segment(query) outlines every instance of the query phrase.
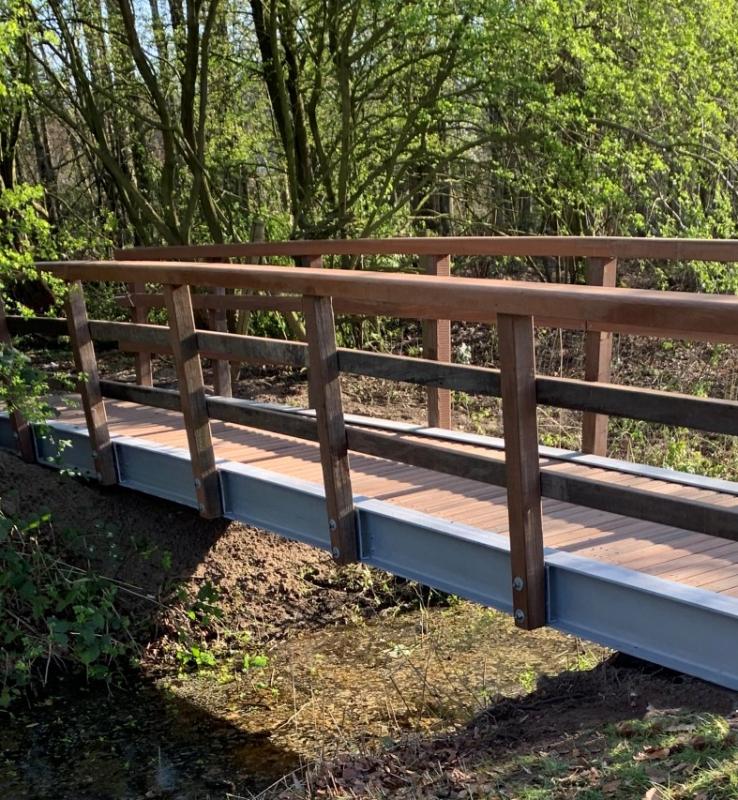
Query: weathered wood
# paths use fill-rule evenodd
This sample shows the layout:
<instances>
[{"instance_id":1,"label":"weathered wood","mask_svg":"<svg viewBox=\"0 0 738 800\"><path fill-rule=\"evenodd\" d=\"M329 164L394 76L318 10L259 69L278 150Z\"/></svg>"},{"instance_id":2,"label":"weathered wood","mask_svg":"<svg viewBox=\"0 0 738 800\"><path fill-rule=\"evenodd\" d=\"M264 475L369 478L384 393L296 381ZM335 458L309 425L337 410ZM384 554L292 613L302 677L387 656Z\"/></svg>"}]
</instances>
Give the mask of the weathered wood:
<instances>
[{"instance_id":1,"label":"weathered wood","mask_svg":"<svg viewBox=\"0 0 738 800\"><path fill-rule=\"evenodd\" d=\"M144 387L139 385L107 380L100 380L102 397L180 412L182 411L180 396L178 391L151 387Z\"/></svg>"},{"instance_id":2,"label":"weathered wood","mask_svg":"<svg viewBox=\"0 0 738 800\"><path fill-rule=\"evenodd\" d=\"M660 494L649 490L602 482L595 479L557 473L543 468L541 474L541 485L544 496L570 503L625 516L732 540L738 542L738 512L715 504Z\"/></svg>"},{"instance_id":3,"label":"weathered wood","mask_svg":"<svg viewBox=\"0 0 738 800\"><path fill-rule=\"evenodd\" d=\"M88 319L82 284L78 281L69 285L65 305L68 330L76 368L81 377L78 387L81 396L95 468L100 482L104 485L111 485L117 483L117 473L114 454L109 432L106 413L100 389L100 381L96 357Z\"/></svg>"},{"instance_id":4,"label":"weathered wood","mask_svg":"<svg viewBox=\"0 0 738 800\"><path fill-rule=\"evenodd\" d=\"M202 356L223 358L232 361L242 361L261 364L279 364L300 367L308 367L308 347L304 343L233 334L225 334L197 331L198 345Z\"/></svg>"},{"instance_id":5,"label":"weathered wood","mask_svg":"<svg viewBox=\"0 0 738 800\"><path fill-rule=\"evenodd\" d=\"M504 461L459 450L427 443L389 433L381 433L350 426L347 429L348 446L351 451L382 458L467 479L498 486L506 486L506 469Z\"/></svg>"},{"instance_id":6,"label":"weathered wood","mask_svg":"<svg viewBox=\"0 0 738 800\"><path fill-rule=\"evenodd\" d=\"M738 262L738 242L734 240L712 240L668 238L555 236L494 236L486 237L397 238L377 239L290 241L282 242L142 247L115 251L117 260L142 261L161 259L233 258L280 256L344 255L349 256L374 255L422 255L438 253L440 241L443 251L452 255L507 256L593 257L631 259L697 260Z\"/></svg>"},{"instance_id":7,"label":"weathered wood","mask_svg":"<svg viewBox=\"0 0 738 800\"><path fill-rule=\"evenodd\" d=\"M207 400L208 412L211 418L271 432L286 435L305 440L314 442L319 440L317 422L315 418L277 410L265 408L237 399L209 398Z\"/></svg>"},{"instance_id":8,"label":"weathered wood","mask_svg":"<svg viewBox=\"0 0 738 800\"><path fill-rule=\"evenodd\" d=\"M423 357L434 361L451 363L451 322L447 320L425 320L423 324ZM437 387L429 387L427 391L428 413L428 426L451 429L451 393L446 389L441 389ZM450 278L451 259L449 255L427 255L425 259L425 274Z\"/></svg>"},{"instance_id":9,"label":"weathered wood","mask_svg":"<svg viewBox=\"0 0 738 800\"><path fill-rule=\"evenodd\" d=\"M201 515L206 518L217 518L223 513L211 433L207 412L205 390L189 287L180 285L165 285L164 292L171 335L171 344L174 356L183 415L186 429L197 498Z\"/></svg>"},{"instance_id":10,"label":"weathered wood","mask_svg":"<svg viewBox=\"0 0 738 800\"><path fill-rule=\"evenodd\" d=\"M502 398L511 558L514 614L516 626L529 630L546 625L545 590L545 573L541 511L541 489L536 412L534 330L532 317L499 314L498 321Z\"/></svg>"},{"instance_id":11,"label":"weathered wood","mask_svg":"<svg viewBox=\"0 0 738 800\"><path fill-rule=\"evenodd\" d=\"M36 455L32 429L28 422L18 410L9 408L9 415L13 438L18 453L25 462L33 464L36 460ZM0 344L12 349L13 345L7 322L4 301L0 293Z\"/></svg>"},{"instance_id":12,"label":"weathered wood","mask_svg":"<svg viewBox=\"0 0 738 800\"><path fill-rule=\"evenodd\" d=\"M428 386L435 386L455 391L500 396L500 384L499 371L477 367L428 361L410 357L358 351L340 348L338 354L340 371L343 372Z\"/></svg>"},{"instance_id":13,"label":"weathered wood","mask_svg":"<svg viewBox=\"0 0 738 800\"><path fill-rule=\"evenodd\" d=\"M224 397L232 397L232 391L230 367L228 360L222 359L211 359L212 370L213 374L213 386L214 394ZM227 319L225 310L221 308L214 308L209 310L209 319L212 330L219 333L228 333ZM225 296L225 289L216 287L214 291L216 295Z\"/></svg>"},{"instance_id":14,"label":"weathered wood","mask_svg":"<svg viewBox=\"0 0 738 800\"><path fill-rule=\"evenodd\" d=\"M328 512L333 556L337 563L346 564L357 560L359 551L357 522L352 493L348 448L340 388L338 363L333 312L330 298L306 296L303 301L310 360L309 379L314 399L320 446L322 467Z\"/></svg>"},{"instance_id":15,"label":"weathered wood","mask_svg":"<svg viewBox=\"0 0 738 800\"><path fill-rule=\"evenodd\" d=\"M192 298L193 309L214 309L227 311L248 310L264 310L281 312L302 310L302 298L297 296L243 295L209 294L195 294ZM165 306L163 294L132 294L132 295L116 295L116 304L123 307L164 308Z\"/></svg>"},{"instance_id":16,"label":"weathered wood","mask_svg":"<svg viewBox=\"0 0 738 800\"><path fill-rule=\"evenodd\" d=\"M68 280L130 280L252 289L335 297L364 302L368 296L395 316L487 322L499 313L565 319L601 325L601 329L634 325L645 335L672 335L676 320L686 333L711 334L715 341L721 341L723 333L734 337L738 297L628 289L613 290L602 287L523 283L499 280L437 278L430 276L333 270L227 265L97 262L40 263L37 268Z\"/></svg>"},{"instance_id":17,"label":"weathered wood","mask_svg":"<svg viewBox=\"0 0 738 800\"><path fill-rule=\"evenodd\" d=\"M738 401L696 397L678 393L617 385L593 384L573 379L538 377L536 381L537 404L606 414L656 423L738 436Z\"/></svg>"},{"instance_id":18,"label":"weathered wood","mask_svg":"<svg viewBox=\"0 0 738 800\"><path fill-rule=\"evenodd\" d=\"M153 386L153 377L152 354L147 352L135 352L134 358L136 381L139 385L148 386ZM131 314L133 323L148 324L148 314L146 308L139 306L133 306ZM146 286L142 283L128 283L128 289L133 294L141 294L146 292Z\"/></svg>"},{"instance_id":19,"label":"weathered wood","mask_svg":"<svg viewBox=\"0 0 738 800\"><path fill-rule=\"evenodd\" d=\"M112 341L125 341L136 345L169 348L170 346L170 334L167 327L160 325L143 324L96 320L90 320L89 325L92 337L97 340Z\"/></svg>"},{"instance_id":20,"label":"weathered wood","mask_svg":"<svg viewBox=\"0 0 738 800\"><path fill-rule=\"evenodd\" d=\"M56 338L62 336L68 336L67 320L62 318L34 317L29 318L13 315L8 315L6 319L10 333L14 335L38 335Z\"/></svg>"},{"instance_id":21,"label":"weathered wood","mask_svg":"<svg viewBox=\"0 0 738 800\"><path fill-rule=\"evenodd\" d=\"M612 348L613 336L611 332L602 332L588 331L585 340L585 381L607 383L611 380ZM608 425L608 416L588 411L583 414L582 431L582 452L603 456L607 455ZM587 284L615 288L617 273L617 259L589 258L587 266Z\"/></svg>"}]
</instances>

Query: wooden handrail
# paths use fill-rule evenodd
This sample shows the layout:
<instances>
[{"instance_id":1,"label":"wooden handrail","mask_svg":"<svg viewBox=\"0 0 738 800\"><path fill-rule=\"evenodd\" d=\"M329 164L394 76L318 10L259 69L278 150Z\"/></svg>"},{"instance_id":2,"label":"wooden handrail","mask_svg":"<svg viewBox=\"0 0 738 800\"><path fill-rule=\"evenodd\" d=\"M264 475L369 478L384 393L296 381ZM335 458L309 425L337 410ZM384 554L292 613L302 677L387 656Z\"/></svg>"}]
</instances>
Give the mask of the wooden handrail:
<instances>
[{"instance_id":1,"label":"wooden handrail","mask_svg":"<svg viewBox=\"0 0 738 800\"><path fill-rule=\"evenodd\" d=\"M453 256L588 257L635 259L657 259L682 261L701 260L723 262L738 262L738 240L706 240L700 239L561 236L496 236L492 237L439 237L338 240L312 240L262 243L243 243L149 247L115 250L115 259L121 261L142 261L164 259L332 256L407 255L411 256L449 254Z\"/></svg>"},{"instance_id":2,"label":"wooden handrail","mask_svg":"<svg viewBox=\"0 0 738 800\"><path fill-rule=\"evenodd\" d=\"M601 331L628 325L645 335L663 335L671 337L678 332L714 335L719 342L721 335L735 336L738 301L736 297L645 290L514 282L471 278L459 279L420 275L281 267L151 262L132 263L75 261L71 262L40 262L38 269L69 281L127 281L268 290L334 298L380 304L381 312L401 317L465 320L471 322L492 322L499 313L561 319L573 328L592 321Z\"/></svg>"}]
</instances>

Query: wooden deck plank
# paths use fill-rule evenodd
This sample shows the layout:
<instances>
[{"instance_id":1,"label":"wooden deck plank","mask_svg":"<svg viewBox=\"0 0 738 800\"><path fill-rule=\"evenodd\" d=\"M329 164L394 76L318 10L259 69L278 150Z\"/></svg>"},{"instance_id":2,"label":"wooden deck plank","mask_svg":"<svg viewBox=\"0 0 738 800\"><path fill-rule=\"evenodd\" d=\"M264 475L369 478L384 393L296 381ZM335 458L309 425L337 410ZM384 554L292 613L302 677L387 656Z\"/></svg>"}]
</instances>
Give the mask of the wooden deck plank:
<instances>
[{"instance_id":1,"label":"wooden deck plank","mask_svg":"<svg viewBox=\"0 0 738 800\"><path fill-rule=\"evenodd\" d=\"M544 545L723 594L738 597L738 543L544 498L542 509ZM350 454L354 493L503 535L509 531L504 488L413 467L362 454ZM230 423L211 421L216 458L241 462L318 484L322 483L318 443L296 440L286 435L249 429ZM105 400L111 435L139 437L149 442L186 449L187 445L181 414L163 409L139 407L119 401ZM726 507L738 507L738 497L696 487L688 487L641 475L623 473L544 457L540 466L558 472L589 477L625 487L631 486L666 495L672 494ZM504 452L457 442L443 443L444 448L480 453L495 461L504 461ZM63 409L60 421L84 426L84 416L80 409ZM421 436L409 438L427 443Z\"/></svg>"}]
</instances>

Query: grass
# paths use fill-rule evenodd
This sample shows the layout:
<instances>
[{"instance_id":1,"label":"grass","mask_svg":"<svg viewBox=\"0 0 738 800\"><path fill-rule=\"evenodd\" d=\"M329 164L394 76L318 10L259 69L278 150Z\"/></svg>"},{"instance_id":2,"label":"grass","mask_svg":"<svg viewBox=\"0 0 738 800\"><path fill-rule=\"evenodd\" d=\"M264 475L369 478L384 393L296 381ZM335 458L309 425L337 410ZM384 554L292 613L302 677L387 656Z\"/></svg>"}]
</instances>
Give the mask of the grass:
<instances>
[{"instance_id":1,"label":"grass","mask_svg":"<svg viewBox=\"0 0 738 800\"><path fill-rule=\"evenodd\" d=\"M297 800L301 798L366 798L372 800L391 798L457 798L461 800L574 800L735 800L738 796L738 717L727 719L718 715L688 713L677 710L650 711L644 719L633 719L546 743L545 747L530 754L516 747L506 756L489 758L482 747L476 754L465 741L409 747L377 757L361 756L343 758L303 776L293 776L259 796L261 800Z\"/></svg>"}]
</instances>

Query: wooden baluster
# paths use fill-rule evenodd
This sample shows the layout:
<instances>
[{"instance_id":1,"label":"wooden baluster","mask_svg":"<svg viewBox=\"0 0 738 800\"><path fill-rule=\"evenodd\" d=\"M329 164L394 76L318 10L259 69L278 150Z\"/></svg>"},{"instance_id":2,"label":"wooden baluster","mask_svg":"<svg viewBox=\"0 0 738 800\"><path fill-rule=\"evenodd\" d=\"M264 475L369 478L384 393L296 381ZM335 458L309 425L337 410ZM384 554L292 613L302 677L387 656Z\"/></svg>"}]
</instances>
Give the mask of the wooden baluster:
<instances>
[{"instance_id":1,"label":"wooden baluster","mask_svg":"<svg viewBox=\"0 0 738 800\"><path fill-rule=\"evenodd\" d=\"M451 362L451 328L449 320L423 320L423 356L428 359L449 363ZM427 387L428 407L428 423L430 427L451 429L451 391L437 387ZM425 273L431 275L450 276L451 257L447 255L430 255L425 257Z\"/></svg>"},{"instance_id":2,"label":"wooden baluster","mask_svg":"<svg viewBox=\"0 0 738 800\"><path fill-rule=\"evenodd\" d=\"M307 268L323 268L323 260L322 256L306 256L296 258L296 263L298 267ZM315 383L310 380L310 367L308 370L308 404L310 409L316 409L321 400L321 394L319 391L316 395ZM335 340L335 326L333 337ZM307 320L306 322L306 335L307 333Z\"/></svg>"},{"instance_id":3,"label":"wooden baluster","mask_svg":"<svg viewBox=\"0 0 738 800\"><path fill-rule=\"evenodd\" d=\"M585 343L585 381L610 382L611 374L613 335L609 332L587 331ZM582 452L603 456L607 456L608 432L608 415L591 412L584 412L582 426ZM597 286L616 287L617 259L597 258L589 258L587 265L587 284Z\"/></svg>"},{"instance_id":4,"label":"wooden baluster","mask_svg":"<svg viewBox=\"0 0 738 800\"><path fill-rule=\"evenodd\" d=\"M137 351L134 356L136 380L137 384L145 386L153 386L152 353ZM132 322L142 324L148 323L148 308L140 306L134 305L132 309ZM128 291L132 294L146 294L146 287L145 283L131 283L127 285Z\"/></svg>"},{"instance_id":5,"label":"wooden baluster","mask_svg":"<svg viewBox=\"0 0 738 800\"><path fill-rule=\"evenodd\" d=\"M229 360L215 359L211 361L213 376L213 390L215 395L226 397L232 397L231 373ZM227 315L225 309L211 309L208 311L211 330L222 333L228 333ZM216 295L226 295L225 289L221 287L215 287L211 292Z\"/></svg>"},{"instance_id":6,"label":"wooden baluster","mask_svg":"<svg viewBox=\"0 0 738 800\"><path fill-rule=\"evenodd\" d=\"M65 306L68 329L76 367L81 376L78 387L81 397L89 435L93 459L99 481L104 485L112 485L117 483L117 473L114 454L109 432L106 413L100 389L100 380L93 340L91 336L83 289L81 281L69 283Z\"/></svg>"},{"instance_id":7,"label":"wooden baluster","mask_svg":"<svg viewBox=\"0 0 738 800\"><path fill-rule=\"evenodd\" d=\"M222 505L209 420L207 412L205 388L201 362L199 356L190 289L187 285L164 285L164 295L169 321L172 348L175 362L183 415L185 424L198 503L202 517L212 519L222 515Z\"/></svg>"},{"instance_id":8,"label":"wooden baluster","mask_svg":"<svg viewBox=\"0 0 738 800\"><path fill-rule=\"evenodd\" d=\"M358 534L351 482L347 440L340 388L338 361L333 311L331 297L304 296L303 302L310 361L309 380L315 402L322 466L328 513L333 556L337 564L348 564L358 559Z\"/></svg>"},{"instance_id":9,"label":"wooden baluster","mask_svg":"<svg viewBox=\"0 0 738 800\"><path fill-rule=\"evenodd\" d=\"M498 322L507 491L513 594L514 617L517 626L529 630L546 625L545 590L545 573L542 530L540 470L536 413L534 331L532 317L503 314L498 314Z\"/></svg>"},{"instance_id":10,"label":"wooden baluster","mask_svg":"<svg viewBox=\"0 0 738 800\"><path fill-rule=\"evenodd\" d=\"M18 453L25 462L32 463L36 462L36 455L32 430L28 422L19 411L8 409L13 437ZM3 298L0 294L0 344L13 348L11 336L9 331Z\"/></svg>"}]
</instances>

